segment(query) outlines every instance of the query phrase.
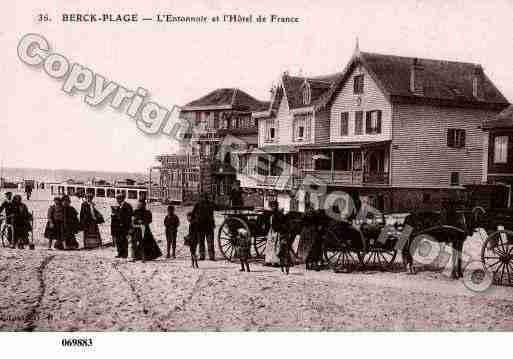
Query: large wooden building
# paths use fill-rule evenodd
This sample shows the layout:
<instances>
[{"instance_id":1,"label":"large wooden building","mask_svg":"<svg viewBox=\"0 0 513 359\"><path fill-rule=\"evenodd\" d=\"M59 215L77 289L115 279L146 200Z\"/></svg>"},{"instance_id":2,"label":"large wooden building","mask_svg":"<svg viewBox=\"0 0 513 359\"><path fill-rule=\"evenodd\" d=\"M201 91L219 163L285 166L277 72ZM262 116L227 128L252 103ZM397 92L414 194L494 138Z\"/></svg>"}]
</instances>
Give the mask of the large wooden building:
<instances>
[{"instance_id":1,"label":"large wooden building","mask_svg":"<svg viewBox=\"0 0 513 359\"><path fill-rule=\"evenodd\" d=\"M253 112L253 118L258 121L258 151L240 154L240 178L243 186L264 196L263 205L271 198L276 198L284 209L302 209L307 201L315 200L297 190L305 178L317 179L326 185L327 193L338 190L368 198L371 204L384 211L409 211L417 208L438 207L449 191L462 190L464 185L482 183L483 155L485 137L480 127L483 121L493 120L509 103L477 64L386 55L362 52L357 49L342 73L327 76L297 77L284 74L274 90L269 108L265 111ZM317 207L323 198L317 198Z\"/></svg>"},{"instance_id":2,"label":"large wooden building","mask_svg":"<svg viewBox=\"0 0 513 359\"><path fill-rule=\"evenodd\" d=\"M189 103L181 109L180 117L191 124L190 131L185 135L186 139L177 154L165 154L157 156L160 166L152 168L152 172L158 172L159 186L152 189L152 198L167 202L174 202L185 203L193 201L200 192L209 192L218 200L223 201L226 194L231 188L236 178L235 170L231 164L232 156L231 151L224 146L221 152L221 145L225 144L225 139L231 135L239 140L231 145L229 149L238 150L249 149L257 146L257 129L255 120L251 116L252 112L266 108L268 104L257 100L240 89L232 88L223 88L215 90L204 96Z\"/></svg>"}]
</instances>

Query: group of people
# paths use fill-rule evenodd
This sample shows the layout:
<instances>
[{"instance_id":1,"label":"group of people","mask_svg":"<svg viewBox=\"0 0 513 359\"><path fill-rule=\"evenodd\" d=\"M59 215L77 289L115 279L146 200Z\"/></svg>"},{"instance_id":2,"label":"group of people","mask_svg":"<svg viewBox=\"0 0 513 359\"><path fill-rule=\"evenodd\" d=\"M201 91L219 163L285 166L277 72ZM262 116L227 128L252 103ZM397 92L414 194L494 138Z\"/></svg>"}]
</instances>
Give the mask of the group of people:
<instances>
[{"instance_id":1,"label":"group of people","mask_svg":"<svg viewBox=\"0 0 513 359\"><path fill-rule=\"evenodd\" d=\"M138 260L147 261L156 259L162 256L162 252L159 247L151 231L150 226L153 220L152 212L146 208L146 201L141 199L137 202L137 206L134 211L132 207L126 200L126 197L122 194L116 195L117 206L112 206L111 229L112 238L117 250L117 258L129 258L129 243L131 251L130 256L132 262ZM169 248L171 243L169 243L167 257L170 258Z\"/></svg>"},{"instance_id":2,"label":"group of people","mask_svg":"<svg viewBox=\"0 0 513 359\"><path fill-rule=\"evenodd\" d=\"M105 222L103 215L97 208L92 194L86 194L78 212L73 206L69 195L55 197L52 204L48 209L44 237L48 239L48 249L65 250L79 249L80 245L76 236L82 231L83 249L94 249L102 246L102 237L99 226ZM125 195L120 194L116 196L117 205L111 206L111 234L116 250L116 257L144 261L153 260L163 255L152 233L150 226L153 220L151 211L147 209L145 200L139 200L135 209L126 200ZM192 268L198 268L198 260L216 260L214 241L215 221L214 213L216 206L206 193L202 193L199 200L187 215L189 224L188 233L184 238L184 245L189 246ZM21 196L7 192L5 201L0 205L0 215L4 210L9 238L13 239L11 244L13 248L22 248L29 243L29 234L32 230L32 216L27 207L22 201ZM265 262L272 265L278 263L287 274L292 261L289 251L283 212L279 210L277 202L272 202L270 217L271 227L265 253ZM165 228L166 244L166 258L176 258L177 237L180 221L173 206L169 205L163 223ZM236 250L235 255L240 261L242 271L250 271L249 263L251 244L251 235L241 228L237 228L233 234ZM235 186L230 197L230 205L235 208L243 205L241 191Z\"/></svg>"},{"instance_id":3,"label":"group of people","mask_svg":"<svg viewBox=\"0 0 513 359\"><path fill-rule=\"evenodd\" d=\"M16 248L23 249L27 245L29 245L29 234L32 230L32 215L25 204L23 203L21 195L13 195L11 191L5 194L5 199L0 206L0 216L3 212L3 217L0 217L0 223L5 220L5 234L11 248Z\"/></svg>"},{"instance_id":4,"label":"group of people","mask_svg":"<svg viewBox=\"0 0 513 359\"><path fill-rule=\"evenodd\" d=\"M76 236L81 230L83 233L83 248L90 249L98 248L101 244L102 240L99 228L99 224L105 223L103 217L95 207L92 194L86 195L85 200L81 205L80 214L71 204L71 199L67 194L60 197L55 197L52 205L49 207L47 215L47 223L45 229L44 235L49 241L48 249L66 250L64 249L72 250L80 248Z\"/></svg>"}]
</instances>

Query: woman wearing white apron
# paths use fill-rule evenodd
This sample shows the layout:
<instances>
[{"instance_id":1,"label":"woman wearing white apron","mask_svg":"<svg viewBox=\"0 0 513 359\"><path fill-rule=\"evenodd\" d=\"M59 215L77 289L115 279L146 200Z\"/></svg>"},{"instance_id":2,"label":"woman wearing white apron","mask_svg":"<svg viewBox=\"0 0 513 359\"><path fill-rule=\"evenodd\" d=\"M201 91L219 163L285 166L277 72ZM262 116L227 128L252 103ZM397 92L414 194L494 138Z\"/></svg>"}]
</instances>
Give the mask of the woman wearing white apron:
<instances>
[{"instance_id":1,"label":"woman wearing white apron","mask_svg":"<svg viewBox=\"0 0 513 359\"><path fill-rule=\"evenodd\" d=\"M264 253L264 265L280 265L280 260L278 255L280 248L279 243L280 245L280 232L282 232L282 227L284 223L285 217L283 213L279 210L277 201L271 201L270 204L271 209L270 224L270 229L267 238L266 245Z\"/></svg>"}]
</instances>

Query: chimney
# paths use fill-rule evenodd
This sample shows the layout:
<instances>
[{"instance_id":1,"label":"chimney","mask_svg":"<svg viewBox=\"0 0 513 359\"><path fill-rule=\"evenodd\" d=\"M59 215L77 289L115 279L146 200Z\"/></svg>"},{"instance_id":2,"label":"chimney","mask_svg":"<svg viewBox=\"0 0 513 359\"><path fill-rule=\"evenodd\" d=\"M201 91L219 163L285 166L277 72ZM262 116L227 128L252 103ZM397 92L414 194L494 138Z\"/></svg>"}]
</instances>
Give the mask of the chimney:
<instances>
[{"instance_id":1,"label":"chimney","mask_svg":"<svg viewBox=\"0 0 513 359\"><path fill-rule=\"evenodd\" d=\"M482 65L477 65L474 69L473 75L472 78L472 86L473 96L475 99L482 100L483 98L483 70L481 66Z\"/></svg>"},{"instance_id":2,"label":"chimney","mask_svg":"<svg viewBox=\"0 0 513 359\"><path fill-rule=\"evenodd\" d=\"M410 91L416 95L420 96L424 94L423 71L423 67L420 63L420 61L416 58L414 58L412 64L411 68L410 81Z\"/></svg>"}]
</instances>

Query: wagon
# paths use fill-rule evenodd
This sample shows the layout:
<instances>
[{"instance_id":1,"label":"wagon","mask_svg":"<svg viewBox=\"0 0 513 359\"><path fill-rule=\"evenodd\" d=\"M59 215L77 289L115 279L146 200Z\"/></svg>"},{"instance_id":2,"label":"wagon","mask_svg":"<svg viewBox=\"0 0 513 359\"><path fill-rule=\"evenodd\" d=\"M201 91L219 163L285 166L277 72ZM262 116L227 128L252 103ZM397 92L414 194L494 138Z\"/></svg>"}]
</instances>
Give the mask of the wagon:
<instances>
[{"instance_id":1,"label":"wagon","mask_svg":"<svg viewBox=\"0 0 513 359\"><path fill-rule=\"evenodd\" d=\"M385 268L390 266L394 263L397 253L395 246L400 236L401 230L400 226L384 224L384 221L357 225L348 222L340 221L332 221L323 231L323 258L331 268L336 270L343 269L347 270L356 267L366 267L370 268L375 267Z\"/></svg>"},{"instance_id":2,"label":"wagon","mask_svg":"<svg viewBox=\"0 0 513 359\"><path fill-rule=\"evenodd\" d=\"M221 212L225 219L219 229L217 238L219 250L226 259L233 262L236 258L235 242L237 242L240 229L243 229L250 235L252 242L251 254L253 258L259 258L263 257L268 233L270 229L270 212L268 211L255 209L254 207L228 207Z\"/></svg>"}]
</instances>

